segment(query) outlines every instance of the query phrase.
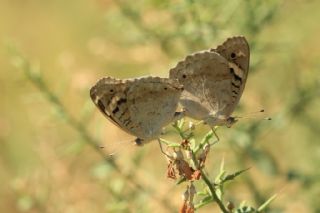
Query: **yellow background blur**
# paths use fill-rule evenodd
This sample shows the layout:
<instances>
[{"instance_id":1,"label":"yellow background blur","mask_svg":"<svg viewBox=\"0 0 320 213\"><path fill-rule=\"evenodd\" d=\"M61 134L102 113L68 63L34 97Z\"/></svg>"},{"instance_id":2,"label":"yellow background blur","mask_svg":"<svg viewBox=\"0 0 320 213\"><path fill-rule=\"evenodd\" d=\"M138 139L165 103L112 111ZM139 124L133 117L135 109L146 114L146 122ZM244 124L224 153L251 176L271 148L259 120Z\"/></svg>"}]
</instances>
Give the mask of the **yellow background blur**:
<instances>
[{"instance_id":1,"label":"yellow background blur","mask_svg":"<svg viewBox=\"0 0 320 213\"><path fill-rule=\"evenodd\" d=\"M166 161L155 142L139 149L128 142L131 138L104 118L89 99L89 88L101 77L106 75L121 78L127 78L149 75L168 76L168 71L178 60L195 51L214 47L232 35L246 35L251 47L251 66L246 87L236 114L243 115L264 108L267 113L241 120L231 129L221 128L218 132L222 141L211 150L207 170L212 178L217 174L221 160L224 156L226 169L231 172L250 167L252 168L226 187L226 197L236 203L246 200L250 205L256 206L275 193L280 193L270 207L270 212L320 212L320 181L320 118L320 76L320 2L315 0L251 1L232 0L228 1L156 0L145 1L113 0L53 0L49 1L31 0L0 0L0 38L2 43L0 61L0 212L176 212L181 203L181 194L184 190L184 185L176 186L173 181L166 178ZM28 77L25 71L12 66L16 57L7 51L13 43L29 61L35 75L40 75L48 91L40 90ZM105 155L116 151L114 158L121 171L116 173L88 143L88 135L106 147ZM58 97L64 108L57 107L48 95L49 90ZM217 206L213 202L198 212L212 212ZM72 125L69 116L82 125L80 129ZM274 119L268 122L261 118L270 116ZM139 183L143 189L137 188L134 183ZM208 131L207 127L201 127L201 131ZM81 131L82 126L88 131Z\"/></svg>"}]
</instances>

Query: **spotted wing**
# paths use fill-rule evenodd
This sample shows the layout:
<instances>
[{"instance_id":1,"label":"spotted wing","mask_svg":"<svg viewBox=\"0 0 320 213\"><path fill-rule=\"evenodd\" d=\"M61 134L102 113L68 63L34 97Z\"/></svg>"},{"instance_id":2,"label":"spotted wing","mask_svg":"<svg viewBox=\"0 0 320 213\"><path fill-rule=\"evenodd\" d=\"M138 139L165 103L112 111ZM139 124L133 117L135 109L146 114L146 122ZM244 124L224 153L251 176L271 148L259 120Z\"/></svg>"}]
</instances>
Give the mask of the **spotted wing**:
<instances>
[{"instance_id":1,"label":"spotted wing","mask_svg":"<svg viewBox=\"0 0 320 213\"><path fill-rule=\"evenodd\" d=\"M187 56L184 60L179 62L174 68L170 70L170 78L177 79L184 87L180 102L186 110L186 115L196 119L203 120L212 115L216 116L221 115L228 116L224 110L230 108L236 103L240 89L240 83L236 77L235 79L236 74L240 76L239 70L237 67L231 66L227 60L216 52L204 51L205 52L200 52Z\"/></svg>"},{"instance_id":2,"label":"spotted wing","mask_svg":"<svg viewBox=\"0 0 320 213\"><path fill-rule=\"evenodd\" d=\"M146 139L153 139L159 136L163 127L173 121L183 86L176 81L171 79L155 77L150 77L146 78L140 79L134 82L128 92L128 96L129 112L131 116L131 123L132 127L131 131L134 131L135 135L141 138Z\"/></svg>"},{"instance_id":3,"label":"spotted wing","mask_svg":"<svg viewBox=\"0 0 320 213\"><path fill-rule=\"evenodd\" d=\"M121 128L127 132L132 134L129 129L125 127L126 121L131 116L127 113L128 111L127 98L127 93L131 83L109 77L106 77L101 79L91 88L90 92L90 96L93 101L98 108L102 113L107 118L116 125Z\"/></svg>"},{"instance_id":4,"label":"spotted wing","mask_svg":"<svg viewBox=\"0 0 320 213\"><path fill-rule=\"evenodd\" d=\"M235 71L233 75L235 85L233 87L240 87L236 90L237 92L237 96L236 100L233 105L228 105L230 106L224 109L224 113L229 115L233 112L239 101L245 87L246 81L248 75L250 55L250 51L248 43L245 37L241 36L236 36L227 39L222 45L220 45L215 49L211 49L211 51L219 53L222 56L229 61L229 64Z\"/></svg>"},{"instance_id":5,"label":"spotted wing","mask_svg":"<svg viewBox=\"0 0 320 213\"><path fill-rule=\"evenodd\" d=\"M162 128L173 119L177 106L182 87L182 86L173 80L155 77L150 77L131 80L120 80L107 77L100 80L92 88L90 91L90 95L93 101L104 115L115 124L128 133L144 140L148 140L156 138L160 133Z\"/></svg>"},{"instance_id":6,"label":"spotted wing","mask_svg":"<svg viewBox=\"0 0 320 213\"><path fill-rule=\"evenodd\" d=\"M249 68L250 52L249 45L245 37L243 36L237 36L229 38L224 42L224 43L220 45L215 49L210 50L218 53L230 62L234 63L241 69L242 69L245 74L244 76L248 76L247 75Z\"/></svg>"}]
</instances>

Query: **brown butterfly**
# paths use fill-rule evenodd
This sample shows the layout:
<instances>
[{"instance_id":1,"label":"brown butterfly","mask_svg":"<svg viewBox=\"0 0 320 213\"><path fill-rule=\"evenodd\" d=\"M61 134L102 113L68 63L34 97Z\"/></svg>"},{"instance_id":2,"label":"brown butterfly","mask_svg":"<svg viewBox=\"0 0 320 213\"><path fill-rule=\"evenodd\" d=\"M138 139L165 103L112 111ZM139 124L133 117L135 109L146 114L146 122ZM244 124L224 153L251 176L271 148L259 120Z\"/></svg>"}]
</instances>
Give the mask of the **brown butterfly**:
<instances>
[{"instance_id":1,"label":"brown butterfly","mask_svg":"<svg viewBox=\"0 0 320 213\"><path fill-rule=\"evenodd\" d=\"M100 111L111 121L129 134L136 136L135 143L141 145L159 137L161 133L162 128L174 120L177 119L180 113L176 113L176 110L183 87L177 80L165 78L153 77L148 77L133 79L121 80L109 77L106 77L101 79L91 88L90 93L91 98Z\"/></svg>"},{"instance_id":2,"label":"brown butterfly","mask_svg":"<svg viewBox=\"0 0 320 213\"><path fill-rule=\"evenodd\" d=\"M184 90L181 96L180 102L184 109L186 115L192 118L204 121L211 126L223 125L230 126L237 121L231 116L240 99L244 89L248 73L250 52L248 43L244 36L237 36L228 39L221 45L214 49L195 53L187 56L184 60L180 61L175 67L170 70L170 79L177 79L184 86Z\"/></svg>"}]
</instances>

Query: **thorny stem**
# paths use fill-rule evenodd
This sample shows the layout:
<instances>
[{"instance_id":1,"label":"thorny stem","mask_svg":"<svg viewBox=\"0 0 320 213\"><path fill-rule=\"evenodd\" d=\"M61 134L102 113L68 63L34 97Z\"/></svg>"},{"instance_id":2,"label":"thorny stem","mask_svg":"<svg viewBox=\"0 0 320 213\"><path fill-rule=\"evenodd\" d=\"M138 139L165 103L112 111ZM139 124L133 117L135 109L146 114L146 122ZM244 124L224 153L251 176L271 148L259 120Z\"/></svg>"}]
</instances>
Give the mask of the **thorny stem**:
<instances>
[{"instance_id":1,"label":"thorny stem","mask_svg":"<svg viewBox=\"0 0 320 213\"><path fill-rule=\"evenodd\" d=\"M158 197L152 193L152 189L147 190L139 183L132 177L132 174L125 174L120 168L113 158L106 157L104 153L101 149L97 140L96 140L91 136L82 123L75 119L66 109L59 99L48 87L41 77L33 73L32 69L28 61L21 56L16 53L16 56L22 60L22 63L20 67L24 72L28 80L30 80L37 88L47 99L51 103L52 103L62 116L65 120L67 124L68 124L73 128L81 135L85 142L89 144L91 148L93 148L104 160L108 164L120 175L127 181L133 185L137 189L150 195L150 197L158 202L170 212L174 212L174 208L167 199Z\"/></svg>"},{"instance_id":2,"label":"thorny stem","mask_svg":"<svg viewBox=\"0 0 320 213\"><path fill-rule=\"evenodd\" d=\"M214 186L213 188L212 184L208 178L205 174L205 173L202 169L201 171L201 176L204 181L208 187L213 197L213 198L216 202L222 211L224 213L229 213L229 212L226 208L223 203L219 198L215 191Z\"/></svg>"},{"instance_id":3,"label":"thorny stem","mask_svg":"<svg viewBox=\"0 0 320 213\"><path fill-rule=\"evenodd\" d=\"M193 151L191 151L192 155L192 159L195 165L195 167L201 171L201 177L208 187L214 200L218 205L220 209L221 209L223 213L229 213L229 212L224 205L222 201L221 201L216 193L214 188L211 182L203 170L204 169L199 168L199 165L197 160L196 159L195 155Z\"/></svg>"}]
</instances>

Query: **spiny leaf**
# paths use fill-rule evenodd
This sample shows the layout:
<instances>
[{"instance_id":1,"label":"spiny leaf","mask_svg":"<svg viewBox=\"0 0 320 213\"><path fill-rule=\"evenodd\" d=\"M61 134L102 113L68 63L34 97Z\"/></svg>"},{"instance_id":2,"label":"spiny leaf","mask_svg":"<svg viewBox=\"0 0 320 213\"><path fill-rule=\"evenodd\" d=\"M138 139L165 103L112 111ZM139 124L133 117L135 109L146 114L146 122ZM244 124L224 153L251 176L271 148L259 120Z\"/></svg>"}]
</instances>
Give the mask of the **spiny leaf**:
<instances>
[{"instance_id":1,"label":"spiny leaf","mask_svg":"<svg viewBox=\"0 0 320 213\"><path fill-rule=\"evenodd\" d=\"M177 127L181 130L183 127L185 123L185 120L183 119L181 119L177 121Z\"/></svg>"},{"instance_id":2,"label":"spiny leaf","mask_svg":"<svg viewBox=\"0 0 320 213\"><path fill-rule=\"evenodd\" d=\"M272 196L260 206L259 206L257 211L260 212L264 210L278 195L279 194L275 194Z\"/></svg>"},{"instance_id":3,"label":"spiny leaf","mask_svg":"<svg viewBox=\"0 0 320 213\"><path fill-rule=\"evenodd\" d=\"M223 192L223 188L221 185L219 188L218 186L215 190L216 194L220 201L221 199L222 201L222 197L224 193Z\"/></svg>"},{"instance_id":4,"label":"spiny leaf","mask_svg":"<svg viewBox=\"0 0 320 213\"><path fill-rule=\"evenodd\" d=\"M194 150L195 154L196 153L201 149L202 149L203 146L208 143L211 138L213 137L213 133L211 129L202 139L199 144Z\"/></svg>"},{"instance_id":5,"label":"spiny leaf","mask_svg":"<svg viewBox=\"0 0 320 213\"><path fill-rule=\"evenodd\" d=\"M196 147L196 142L194 138L191 138L189 141L191 150L194 150Z\"/></svg>"},{"instance_id":6,"label":"spiny leaf","mask_svg":"<svg viewBox=\"0 0 320 213\"><path fill-rule=\"evenodd\" d=\"M177 147L177 148L181 146L181 144L179 143L171 143L166 145L169 147Z\"/></svg>"},{"instance_id":7,"label":"spiny leaf","mask_svg":"<svg viewBox=\"0 0 320 213\"><path fill-rule=\"evenodd\" d=\"M223 156L220 166L219 174L216 176L215 181L217 183L221 183L221 180L223 180L226 173L226 172L224 168L224 164L225 166L224 162L224 158Z\"/></svg>"},{"instance_id":8,"label":"spiny leaf","mask_svg":"<svg viewBox=\"0 0 320 213\"><path fill-rule=\"evenodd\" d=\"M160 142L161 142L170 147L180 147L181 145L182 144L173 142L160 138L159 137Z\"/></svg>"},{"instance_id":9,"label":"spiny leaf","mask_svg":"<svg viewBox=\"0 0 320 213\"><path fill-rule=\"evenodd\" d=\"M232 174L226 176L221 182L221 183L225 183L226 182L234 179L241 174L246 171L250 169L251 168L246 168L248 169L244 169L236 172Z\"/></svg>"},{"instance_id":10,"label":"spiny leaf","mask_svg":"<svg viewBox=\"0 0 320 213\"><path fill-rule=\"evenodd\" d=\"M201 207L206 205L212 202L213 201L213 197L212 199L211 195L205 197L201 200L200 201L197 205L196 203L195 207L196 209L201 208Z\"/></svg>"},{"instance_id":11,"label":"spiny leaf","mask_svg":"<svg viewBox=\"0 0 320 213\"><path fill-rule=\"evenodd\" d=\"M175 184L178 185L186 181L187 179L184 177L180 178L179 180L177 180Z\"/></svg>"},{"instance_id":12,"label":"spiny leaf","mask_svg":"<svg viewBox=\"0 0 320 213\"><path fill-rule=\"evenodd\" d=\"M208 196L208 191L206 190L202 191L198 191L197 193L197 196Z\"/></svg>"},{"instance_id":13,"label":"spiny leaf","mask_svg":"<svg viewBox=\"0 0 320 213\"><path fill-rule=\"evenodd\" d=\"M237 208L235 212L238 213L253 213L257 212L253 207L249 206L245 206Z\"/></svg>"}]
</instances>

